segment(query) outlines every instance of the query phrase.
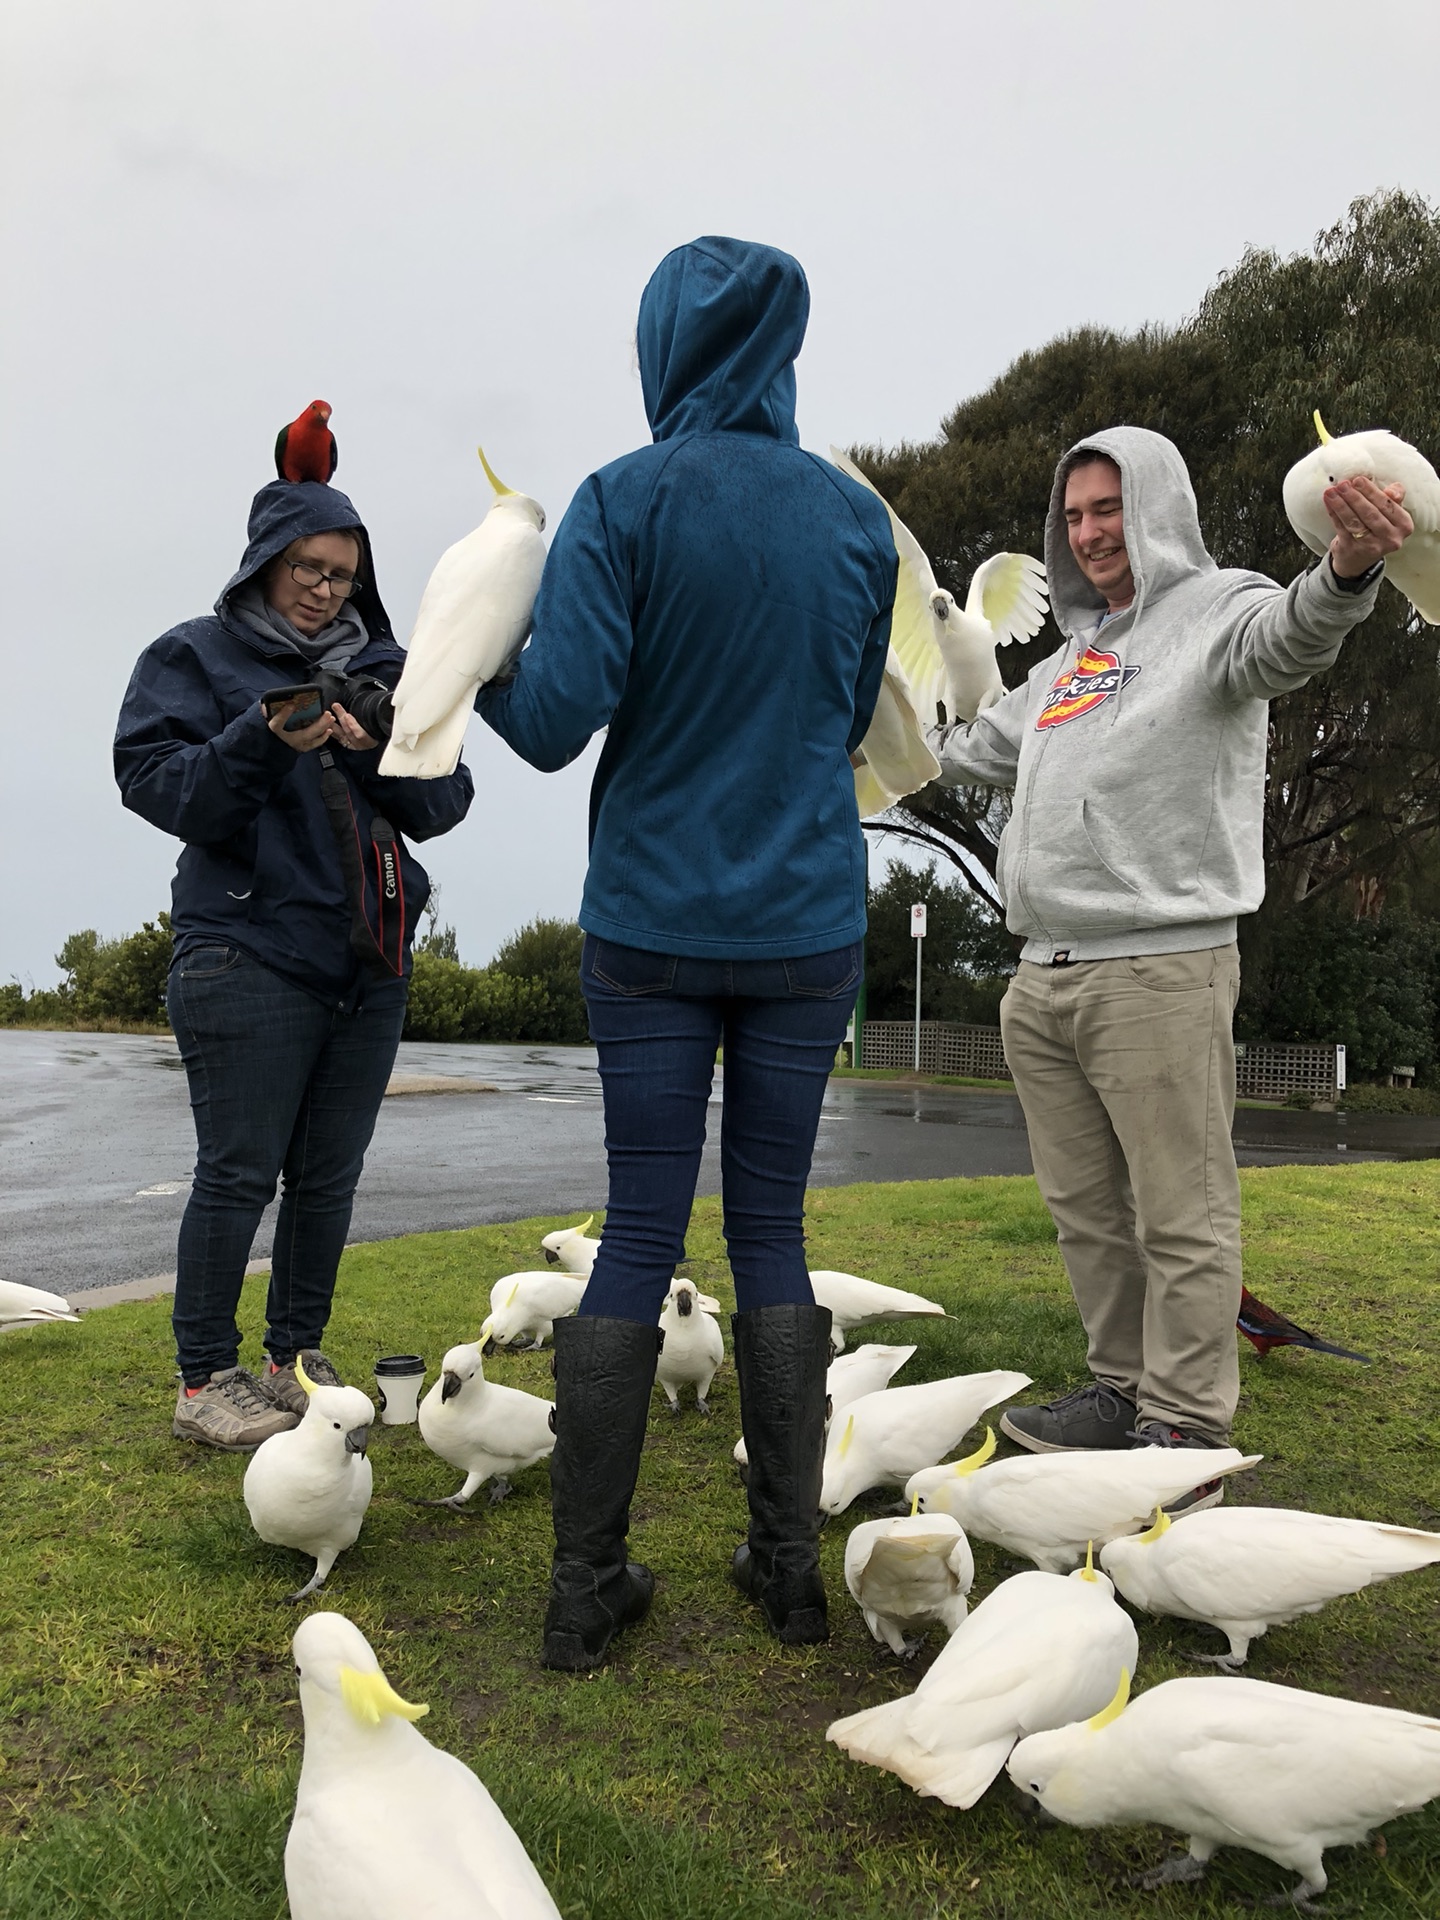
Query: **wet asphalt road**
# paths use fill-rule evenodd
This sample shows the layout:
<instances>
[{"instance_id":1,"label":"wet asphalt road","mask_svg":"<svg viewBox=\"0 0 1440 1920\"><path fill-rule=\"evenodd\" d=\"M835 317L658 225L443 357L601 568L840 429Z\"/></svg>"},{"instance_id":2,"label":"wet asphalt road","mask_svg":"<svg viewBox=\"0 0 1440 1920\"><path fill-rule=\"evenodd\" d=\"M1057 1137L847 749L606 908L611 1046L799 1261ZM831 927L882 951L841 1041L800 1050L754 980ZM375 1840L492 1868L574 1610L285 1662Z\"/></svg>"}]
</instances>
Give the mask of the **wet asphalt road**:
<instances>
[{"instance_id":1,"label":"wet asphalt road","mask_svg":"<svg viewBox=\"0 0 1440 1920\"><path fill-rule=\"evenodd\" d=\"M188 1189L194 1150L184 1073L168 1038L0 1031L0 1275L67 1292L172 1272L176 1232ZM590 1049L513 1046L444 1046L408 1043L401 1048L396 1077L488 1082L494 1092L410 1093L385 1100L357 1198L350 1236L357 1241L536 1215L591 1211L605 1201L603 1126L595 1056ZM828 1089L811 1180L817 1185L1030 1172L1022 1112L1011 1094L838 1079ZM1318 1162L1363 1158L1440 1157L1440 1122L1242 1110L1235 1126L1241 1163ZM719 1191L719 1074L700 1184L702 1194ZM253 1250L258 1258L269 1252L273 1207L265 1217Z\"/></svg>"}]
</instances>

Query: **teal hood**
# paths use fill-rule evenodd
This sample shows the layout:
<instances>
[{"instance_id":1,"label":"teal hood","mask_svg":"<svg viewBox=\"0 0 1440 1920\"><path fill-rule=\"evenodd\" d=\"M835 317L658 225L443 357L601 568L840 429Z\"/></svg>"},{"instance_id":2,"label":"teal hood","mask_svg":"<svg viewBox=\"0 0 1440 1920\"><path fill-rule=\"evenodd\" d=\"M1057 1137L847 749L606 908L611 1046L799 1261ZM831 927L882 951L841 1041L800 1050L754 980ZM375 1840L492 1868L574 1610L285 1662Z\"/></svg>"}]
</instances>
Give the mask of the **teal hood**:
<instances>
[{"instance_id":1,"label":"teal hood","mask_svg":"<svg viewBox=\"0 0 1440 1920\"><path fill-rule=\"evenodd\" d=\"M641 297L636 346L647 415L656 443L689 435L727 431L760 434L787 444L798 444L794 363L804 339L809 313L809 288L800 262L780 249L720 236L706 236L672 251L661 261Z\"/></svg>"}]
</instances>

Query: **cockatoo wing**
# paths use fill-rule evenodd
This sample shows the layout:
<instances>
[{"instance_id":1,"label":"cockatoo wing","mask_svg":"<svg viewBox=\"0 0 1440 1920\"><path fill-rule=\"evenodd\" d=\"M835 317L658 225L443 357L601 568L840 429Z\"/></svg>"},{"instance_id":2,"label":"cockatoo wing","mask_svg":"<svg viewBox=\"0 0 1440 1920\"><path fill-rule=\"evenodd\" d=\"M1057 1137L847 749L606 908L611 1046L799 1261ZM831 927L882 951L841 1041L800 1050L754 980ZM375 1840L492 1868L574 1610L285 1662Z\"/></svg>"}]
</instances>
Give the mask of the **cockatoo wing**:
<instances>
[{"instance_id":1,"label":"cockatoo wing","mask_svg":"<svg viewBox=\"0 0 1440 1920\"><path fill-rule=\"evenodd\" d=\"M455 771L473 710L470 699L462 697L449 714L422 733L403 741L392 737L382 756L379 770L387 776L429 779L443 777Z\"/></svg>"},{"instance_id":2,"label":"cockatoo wing","mask_svg":"<svg viewBox=\"0 0 1440 1920\"><path fill-rule=\"evenodd\" d=\"M891 525L898 563L895 600L889 642L907 682L909 703L921 727L935 724L937 699L943 697L944 666L936 639L933 601L938 587L931 564L916 538L855 463L837 448L830 448L831 462L882 501ZM861 747L869 759L869 736Z\"/></svg>"},{"instance_id":3,"label":"cockatoo wing","mask_svg":"<svg viewBox=\"0 0 1440 1920\"><path fill-rule=\"evenodd\" d=\"M864 763L855 769L857 805L861 819L873 817L907 794L916 791L938 775L941 764L925 741L906 675L892 643L872 720L860 748Z\"/></svg>"},{"instance_id":4,"label":"cockatoo wing","mask_svg":"<svg viewBox=\"0 0 1440 1920\"><path fill-rule=\"evenodd\" d=\"M1404 1572L1440 1562L1440 1535L1282 1509L1240 1508L1227 1510L1220 1526L1207 1525L1195 1534L1176 1524L1155 1545L1158 1573L1172 1593L1204 1618L1276 1619ZM1223 1510L1188 1517L1210 1523Z\"/></svg>"},{"instance_id":5,"label":"cockatoo wing","mask_svg":"<svg viewBox=\"0 0 1440 1920\"><path fill-rule=\"evenodd\" d=\"M0 1324L36 1324L47 1321L78 1321L79 1315L73 1311L65 1298L46 1290L16 1282L0 1281Z\"/></svg>"},{"instance_id":6,"label":"cockatoo wing","mask_svg":"<svg viewBox=\"0 0 1440 1920\"><path fill-rule=\"evenodd\" d=\"M1048 584L1044 566L1029 555L1005 552L991 556L974 572L964 608L967 615L985 622L996 645L1031 639L1041 630L1048 608Z\"/></svg>"}]
</instances>

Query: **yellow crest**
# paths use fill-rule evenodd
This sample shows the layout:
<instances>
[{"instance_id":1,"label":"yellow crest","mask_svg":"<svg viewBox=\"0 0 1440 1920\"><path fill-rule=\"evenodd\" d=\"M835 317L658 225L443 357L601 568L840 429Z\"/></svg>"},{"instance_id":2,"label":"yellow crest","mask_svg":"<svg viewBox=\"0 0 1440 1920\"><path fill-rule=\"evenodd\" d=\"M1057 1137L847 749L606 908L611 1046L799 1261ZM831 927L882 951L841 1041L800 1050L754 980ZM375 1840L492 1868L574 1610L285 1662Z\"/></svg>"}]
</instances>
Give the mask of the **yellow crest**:
<instances>
[{"instance_id":1,"label":"yellow crest","mask_svg":"<svg viewBox=\"0 0 1440 1920\"><path fill-rule=\"evenodd\" d=\"M381 1671L363 1672L348 1666L342 1666L339 1675L342 1700L360 1724L377 1727L386 1716L395 1716L414 1722L430 1711L428 1705L407 1703L397 1694Z\"/></svg>"},{"instance_id":2,"label":"yellow crest","mask_svg":"<svg viewBox=\"0 0 1440 1920\"><path fill-rule=\"evenodd\" d=\"M1092 1730L1099 1731L1119 1717L1128 1702L1130 1687L1130 1674L1128 1668L1122 1668L1120 1679L1116 1692L1109 1704L1086 1723Z\"/></svg>"},{"instance_id":3,"label":"yellow crest","mask_svg":"<svg viewBox=\"0 0 1440 1920\"><path fill-rule=\"evenodd\" d=\"M1093 1540L1089 1540L1087 1544L1086 1559L1084 1568L1080 1570L1080 1577L1092 1583L1096 1581L1097 1577L1094 1569Z\"/></svg>"},{"instance_id":4,"label":"yellow crest","mask_svg":"<svg viewBox=\"0 0 1440 1920\"><path fill-rule=\"evenodd\" d=\"M848 1418L837 1449L838 1456L844 1458L847 1454L853 1438L854 1418L852 1413Z\"/></svg>"},{"instance_id":5,"label":"yellow crest","mask_svg":"<svg viewBox=\"0 0 1440 1920\"><path fill-rule=\"evenodd\" d=\"M519 1284L518 1279L513 1285L504 1303L507 1307L513 1304L518 1294Z\"/></svg>"},{"instance_id":6,"label":"yellow crest","mask_svg":"<svg viewBox=\"0 0 1440 1920\"><path fill-rule=\"evenodd\" d=\"M919 1511L920 1492L917 1488L916 1492L912 1497L910 1509L910 1517L916 1517Z\"/></svg>"},{"instance_id":7,"label":"yellow crest","mask_svg":"<svg viewBox=\"0 0 1440 1920\"><path fill-rule=\"evenodd\" d=\"M297 1353L294 1364L297 1381L307 1396L312 1395L316 1390L315 1384L309 1378L305 1371L300 1355Z\"/></svg>"},{"instance_id":8,"label":"yellow crest","mask_svg":"<svg viewBox=\"0 0 1440 1920\"><path fill-rule=\"evenodd\" d=\"M513 494L514 490L501 482L490 466L482 447L478 447L477 451L486 475L498 497Z\"/></svg>"},{"instance_id":9,"label":"yellow crest","mask_svg":"<svg viewBox=\"0 0 1440 1920\"><path fill-rule=\"evenodd\" d=\"M577 1234L582 1235L587 1233L594 1220L594 1215L592 1214L578 1227L572 1230Z\"/></svg>"},{"instance_id":10,"label":"yellow crest","mask_svg":"<svg viewBox=\"0 0 1440 1920\"><path fill-rule=\"evenodd\" d=\"M476 1344L482 1346L490 1336L493 1328L493 1315L486 1318L480 1330Z\"/></svg>"},{"instance_id":11,"label":"yellow crest","mask_svg":"<svg viewBox=\"0 0 1440 1920\"><path fill-rule=\"evenodd\" d=\"M1145 1543L1152 1543L1159 1540L1172 1525L1172 1521L1161 1506L1157 1505L1155 1512L1155 1520L1151 1527L1137 1536L1138 1541Z\"/></svg>"},{"instance_id":12,"label":"yellow crest","mask_svg":"<svg viewBox=\"0 0 1440 1920\"><path fill-rule=\"evenodd\" d=\"M959 1476L967 1475L985 1464L996 1452L998 1444L993 1429L987 1426L985 1441L976 1452L953 1464L953 1472Z\"/></svg>"},{"instance_id":13,"label":"yellow crest","mask_svg":"<svg viewBox=\"0 0 1440 1920\"><path fill-rule=\"evenodd\" d=\"M1321 445L1329 444L1334 438L1325 426L1318 407L1313 413L1313 422Z\"/></svg>"}]
</instances>

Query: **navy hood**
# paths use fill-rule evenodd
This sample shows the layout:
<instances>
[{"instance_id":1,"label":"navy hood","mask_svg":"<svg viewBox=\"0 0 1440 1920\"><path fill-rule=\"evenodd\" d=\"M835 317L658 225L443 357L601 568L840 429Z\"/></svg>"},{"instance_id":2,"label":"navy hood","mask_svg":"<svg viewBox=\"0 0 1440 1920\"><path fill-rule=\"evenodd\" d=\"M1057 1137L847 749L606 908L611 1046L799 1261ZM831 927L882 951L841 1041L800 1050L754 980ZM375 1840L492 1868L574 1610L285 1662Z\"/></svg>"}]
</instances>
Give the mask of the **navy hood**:
<instances>
[{"instance_id":1,"label":"navy hood","mask_svg":"<svg viewBox=\"0 0 1440 1920\"><path fill-rule=\"evenodd\" d=\"M761 434L788 444L798 444L794 363L804 339L809 311L809 288L799 261L779 249L720 236L708 236L674 250L661 261L642 294L637 331L637 346L644 401L655 442L687 435L728 431Z\"/></svg>"},{"instance_id":2,"label":"navy hood","mask_svg":"<svg viewBox=\"0 0 1440 1920\"><path fill-rule=\"evenodd\" d=\"M357 536L362 550L360 572L362 587L354 602L369 636L395 644L391 623L379 595L368 533L350 498L339 490L319 482L292 482L277 478L261 488L253 500L248 523L248 544L237 571L225 585L215 605L215 614L224 616L230 597L295 540L328 531L351 531Z\"/></svg>"}]
</instances>

